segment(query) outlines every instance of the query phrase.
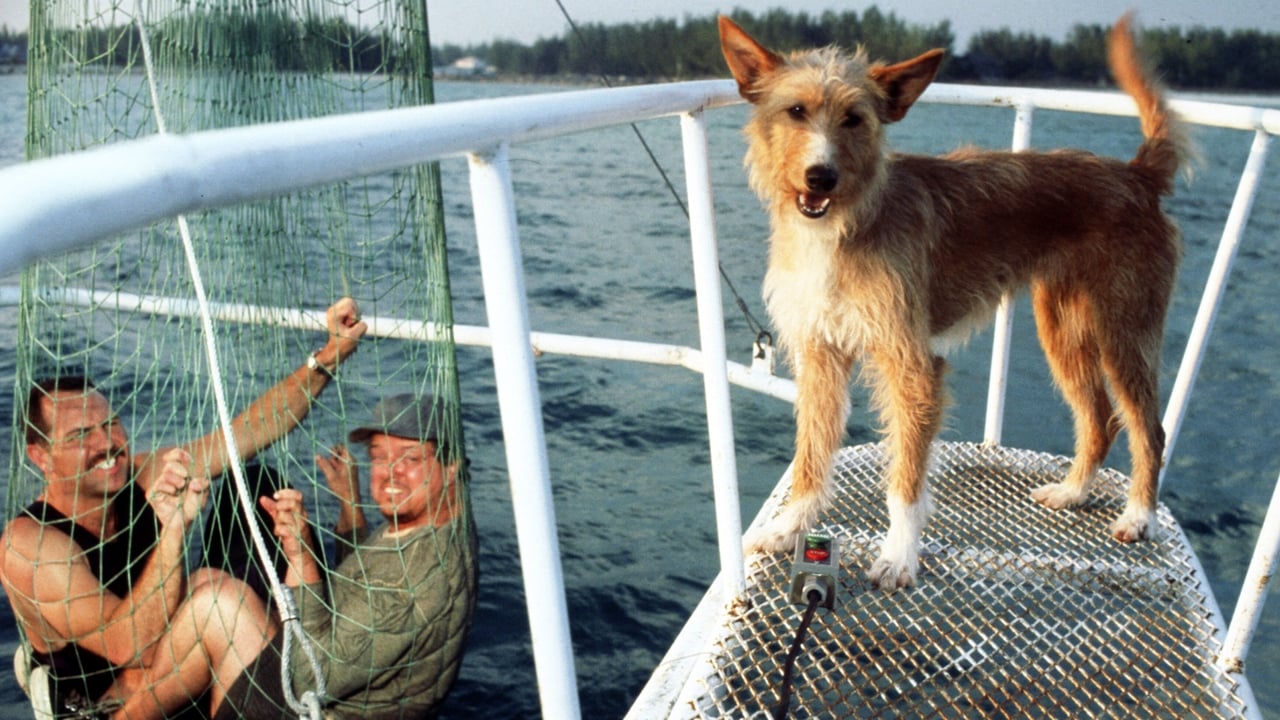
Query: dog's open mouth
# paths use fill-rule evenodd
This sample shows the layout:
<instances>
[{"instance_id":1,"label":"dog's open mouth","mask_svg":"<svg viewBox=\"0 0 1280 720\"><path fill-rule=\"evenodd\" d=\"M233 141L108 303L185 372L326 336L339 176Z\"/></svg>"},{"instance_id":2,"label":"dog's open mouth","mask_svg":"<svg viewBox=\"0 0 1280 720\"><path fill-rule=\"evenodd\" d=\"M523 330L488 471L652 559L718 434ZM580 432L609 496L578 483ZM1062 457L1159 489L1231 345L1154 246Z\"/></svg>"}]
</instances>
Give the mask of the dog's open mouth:
<instances>
[{"instance_id":1,"label":"dog's open mouth","mask_svg":"<svg viewBox=\"0 0 1280 720\"><path fill-rule=\"evenodd\" d=\"M815 193L802 192L797 194L796 204L800 212L807 217L813 219L821 218L825 215L829 207L831 200L829 196Z\"/></svg>"}]
</instances>

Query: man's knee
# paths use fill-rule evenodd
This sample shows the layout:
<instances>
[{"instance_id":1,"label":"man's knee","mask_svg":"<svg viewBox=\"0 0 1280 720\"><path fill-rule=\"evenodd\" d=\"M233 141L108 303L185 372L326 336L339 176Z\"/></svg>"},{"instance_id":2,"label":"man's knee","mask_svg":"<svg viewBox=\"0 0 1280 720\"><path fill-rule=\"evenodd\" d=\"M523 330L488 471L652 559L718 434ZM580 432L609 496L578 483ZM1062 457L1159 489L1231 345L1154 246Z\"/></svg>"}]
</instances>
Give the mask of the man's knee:
<instances>
[{"instance_id":1,"label":"man's knee","mask_svg":"<svg viewBox=\"0 0 1280 720\"><path fill-rule=\"evenodd\" d=\"M266 628L268 615L264 603L246 583L219 570L203 569L192 575L189 597L187 601L191 613L196 620L218 618L222 621L229 631L237 629L242 621Z\"/></svg>"},{"instance_id":2,"label":"man's knee","mask_svg":"<svg viewBox=\"0 0 1280 720\"><path fill-rule=\"evenodd\" d=\"M201 567L192 571L189 576L188 581L189 588L193 592L206 585L217 585L228 580L234 580L235 578L225 571L217 568L207 567Z\"/></svg>"}]
</instances>

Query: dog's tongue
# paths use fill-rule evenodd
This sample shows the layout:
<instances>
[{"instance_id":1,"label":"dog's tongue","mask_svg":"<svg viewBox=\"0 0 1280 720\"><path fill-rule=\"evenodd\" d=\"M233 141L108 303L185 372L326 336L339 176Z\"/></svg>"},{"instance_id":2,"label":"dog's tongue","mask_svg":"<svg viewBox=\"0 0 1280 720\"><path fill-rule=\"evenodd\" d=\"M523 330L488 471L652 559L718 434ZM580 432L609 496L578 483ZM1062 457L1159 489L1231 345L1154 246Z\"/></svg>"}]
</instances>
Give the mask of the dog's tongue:
<instances>
[{"instance_id":1,"label":"dog's tongue","mask_svg":"<svg viewBox=\"0 0 1280 720\"><path fill-rule=\"evenodd\" d=\"M797 206L801 213L807 217L816 219L822 217L826 212L830 203L830 198L824 195L820 195L811 193L800 193L797 197Z\"/></svg>"}]
</instances>

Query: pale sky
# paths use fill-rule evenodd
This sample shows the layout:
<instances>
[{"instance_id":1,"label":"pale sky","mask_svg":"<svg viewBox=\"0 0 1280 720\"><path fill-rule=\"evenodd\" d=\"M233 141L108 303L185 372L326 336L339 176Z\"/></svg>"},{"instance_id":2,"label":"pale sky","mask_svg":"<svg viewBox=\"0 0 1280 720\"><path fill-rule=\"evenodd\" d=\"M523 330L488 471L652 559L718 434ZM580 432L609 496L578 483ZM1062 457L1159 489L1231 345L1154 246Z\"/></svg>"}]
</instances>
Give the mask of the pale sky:
<instances>
[{"instance_id":1,"label":"pale sky","mask_svg":"<svg viewBox=\"0 0 1280 720\"><path fill-rule=\"evenodd\" d=\"M833 0L807 0L803 3L772 0L560 0L576 22L609 24L665 18L681 20L686 16L700 17L741 7L757 14L778 6L819 16L825 9L862 11L873 4L907 21L929 25L948 18L957 37L956 51L964 52L968 38L975 32L1006 27L1016 32L1027 31L1061 41L1075 23L1109 24L1127 9L1136 8L1140 24L1156 27L1205 25L1229 30L1251 28L1280 33L1280 8L1274 0L1059 0L1050 2L1043 0L884 0L877 2L840 2ZM555 0L496 0L488 4L477 0L427 0L432 44L479 44L502 38L526 43L563 34L568 29ZM28 0L0 0L0 23L14 30L27 29ZM127 8L129 0L119 0Z\"/></svg>"}]
</instances>

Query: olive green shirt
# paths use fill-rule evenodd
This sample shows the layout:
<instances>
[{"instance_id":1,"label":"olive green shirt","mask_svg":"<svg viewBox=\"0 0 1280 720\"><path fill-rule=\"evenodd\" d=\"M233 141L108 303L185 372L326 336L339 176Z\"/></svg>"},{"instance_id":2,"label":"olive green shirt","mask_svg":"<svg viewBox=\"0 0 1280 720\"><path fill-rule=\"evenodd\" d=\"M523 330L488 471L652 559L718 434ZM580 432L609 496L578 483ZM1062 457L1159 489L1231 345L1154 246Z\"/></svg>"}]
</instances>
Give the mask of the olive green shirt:
<instances>
[{"instance_id":1,"label":"olive green shirt","mask_svg":"<svg viewBox=\"0 0 1280 720\"><path fill-rule=\"evenodd\" d=\"M330 601L325 603L323 581L294 590L301 624L313 642L325 674L326 697L339 699L324 706L327 719L434 718L458 672L475 605L477 582L477 548L472 521L466 516L443 528L421 528L396 536L386 526L359 542L328 576ZM291 674L297 691L314 685L311 667L299 647L294 649Z\"/></svg>"}]
</instances>

